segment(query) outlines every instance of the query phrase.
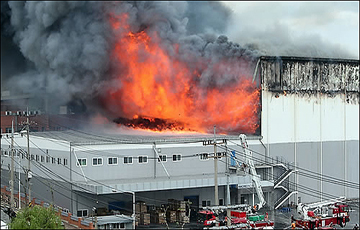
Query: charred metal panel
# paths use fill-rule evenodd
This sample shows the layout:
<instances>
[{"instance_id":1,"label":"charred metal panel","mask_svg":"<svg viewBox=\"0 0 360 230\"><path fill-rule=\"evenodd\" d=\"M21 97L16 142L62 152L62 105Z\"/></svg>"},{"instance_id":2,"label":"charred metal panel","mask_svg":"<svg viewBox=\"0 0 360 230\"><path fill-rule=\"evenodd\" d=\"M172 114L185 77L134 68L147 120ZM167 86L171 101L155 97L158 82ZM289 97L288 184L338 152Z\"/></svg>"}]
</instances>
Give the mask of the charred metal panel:
<instances>
[{"instance_id":1,"label":"charred metal panel","mask_svg":"<svg viewBox=\"0 0 360 230\"><path fill-rule=\"evenodd\" d=\"M359 88L359 60L312 58L290 57L273 57L267 56L260 58L261 62L261 72L262 86L264 90L275 91L285 91L290 93L299 92L313 93L318 92L330 94L339 93L356 93L358 98Z\"/></svg>"}]
</instances>

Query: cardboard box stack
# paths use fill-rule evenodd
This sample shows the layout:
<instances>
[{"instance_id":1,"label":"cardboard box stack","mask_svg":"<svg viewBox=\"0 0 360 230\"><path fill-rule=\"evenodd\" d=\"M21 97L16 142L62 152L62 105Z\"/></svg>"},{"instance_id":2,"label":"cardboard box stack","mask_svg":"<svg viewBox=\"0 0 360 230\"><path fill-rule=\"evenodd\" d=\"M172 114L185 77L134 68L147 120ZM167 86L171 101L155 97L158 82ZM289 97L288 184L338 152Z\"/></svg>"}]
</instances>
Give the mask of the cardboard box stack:
<instances>
[{"instance_id":1,"label":"cardboard box stack","mask_svg":"<svg viewBox=\"0 0 360 230\"><path fill-rule=\"evenodd\" d=\"M136 226L141 225L149 225L150 223L150 213L147 213L147 207L145 202L137 202L135 205L135 216L136 214L135 220L135 224Z\"/></svg>"}]
</instances>

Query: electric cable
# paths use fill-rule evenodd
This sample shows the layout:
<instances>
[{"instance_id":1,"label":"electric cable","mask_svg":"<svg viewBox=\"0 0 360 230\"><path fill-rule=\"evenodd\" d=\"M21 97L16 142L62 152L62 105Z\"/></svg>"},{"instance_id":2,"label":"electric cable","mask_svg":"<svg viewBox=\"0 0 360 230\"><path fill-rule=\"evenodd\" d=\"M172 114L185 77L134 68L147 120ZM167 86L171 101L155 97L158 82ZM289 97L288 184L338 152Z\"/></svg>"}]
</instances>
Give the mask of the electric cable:
<instances>
[{"instance_id":1,"label":"electric cable","mask_svg":"<svg viewBox=\"0 0 360 230\"><path fill-rule=\"evenodd\" d=\"M320 175L324 177L327 177L333 179L337 181L344 181L346 183L352 184L358 186L359 186L359 183L348 181L341 179L326 175L313 171L309 170L308 169L293 165L292 166L290 162L287 163L293 167L297 167L295 168L306 171L311 173ZM261 156L266 157L272 160L277 160L275 159L267 156L263 154L249 148L247 148L251 151ZM244 147L230 140L228 141L240 147Z\"/></svg>"},{"instance_id":2,"label":"electric cable","mask_svg":"<svg viewBox=\"0 0 360 230\"><path fill-rule=\"evenodd\" d=\"M331 183L336 184L347 187L358 189L359 187L358 185L354 185L341 182L337 181L338 180L329 179L325 177L326 178L318 179L321 178L315 175L304 172L299 171L299 174L304 175L305 175L310 178L321 180ZM267 163L266 161L260 158L253 156L254 161L265 164ZM229 147L227 148L229 148L236 151L243 153L245 152L238 151L240 150L233 149Z\"/></svg>"}]
</instances>

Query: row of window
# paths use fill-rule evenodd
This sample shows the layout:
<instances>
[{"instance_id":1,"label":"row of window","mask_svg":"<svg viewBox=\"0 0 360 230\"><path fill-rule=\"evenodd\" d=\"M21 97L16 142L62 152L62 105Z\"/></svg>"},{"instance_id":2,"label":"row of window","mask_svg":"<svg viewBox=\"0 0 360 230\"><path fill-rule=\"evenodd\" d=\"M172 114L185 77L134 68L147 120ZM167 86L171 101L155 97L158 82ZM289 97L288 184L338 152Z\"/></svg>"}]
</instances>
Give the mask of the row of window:
<instances>
[{"instance_id":1,"label":"row of window","mask_svg":"<svg viewBox=\"0 0 360 230\"><path fill-rule=\"evenodd\" d=\"M211 206L211 201L209 200L203 200L202 203L202 207ZM224 201L221 197L219 200L219 204L220 206L224 205Z\"/></svg>"},{"instance_id":2,"label":"row of window","mask_svg":"<svg viewBox=\"0 0 360 230\"><path fill-rule=\"evenodd\" d=\"M59 164L68 165L68 158L58 158L52 157L48 155L44 156L35 155L31 154L31 160L55 164ZM19 150L14 150L15 157L20 157L21 155L22 159L27 158L27 152L21 149ZM103 157L97 157L92 159L92 166L98 166L103 165ZM109 165L118 165L118 157L109 157L107 163ZM127 156L123 158L123 164L133 164L133 156ZM172 154L172 162L177 162L182 160L182 154ZM148 163L148 156L138 156L138 164ZM87 158L79 158L77 161L77 165L86 166L87 164ZM209 153L199 153L199 160L209 160ZM159 155L158 162L167 162L167 155ZM6 150L1 150L2 156L10 156L11 152ZM224 155L221 151L216 154L220 157Z\"/></svg>"},{"instance_id":3,"label":"row of window","mask_svg":"<svg viewBox=\"0 0 360 230\"><path fill-rule=\"evenodd\" d=\"M92 165L95 166L103 165L103 159L102 157L98 157L96 158L92 158ZM118 157L109 157L108 160L108 165L117 165L118 163ZM77 166L81 165L82 166L86 166L87 164L87 158L79 158L77 162ZM133 157L129 156L127 156L123 158L123 163L126 164L132 164L133 162ZM146 156L138 156L138 163L140 164L149 162L148 161L148 157ZM166 162L167 160L167 155L159 155L158 160L158 162ZM182 157L182 155L178 154L174 154L173 157L173 161L181 161Z\"/></svg>"},{"instance_id":4,"label":"row of window","mask_svg":"<svg viewBox=\"0 0 360 230\"><path fill-rule=\"evenodd\" d=\"M54 164L59 164L68 165L68 159L66 158L58 158L52 157L48 155L44 156L44 155L39 156L39 155L30 154L30 159L35 161L45 163L43 162ZM20 157L23 159L25 158L28 159L27 152L21 149L19 150L14 150L14 155L16 158ZM7 157L8 157L11 155L11 151L1 150L1 155Z\"/></svg>"}]
</instances>

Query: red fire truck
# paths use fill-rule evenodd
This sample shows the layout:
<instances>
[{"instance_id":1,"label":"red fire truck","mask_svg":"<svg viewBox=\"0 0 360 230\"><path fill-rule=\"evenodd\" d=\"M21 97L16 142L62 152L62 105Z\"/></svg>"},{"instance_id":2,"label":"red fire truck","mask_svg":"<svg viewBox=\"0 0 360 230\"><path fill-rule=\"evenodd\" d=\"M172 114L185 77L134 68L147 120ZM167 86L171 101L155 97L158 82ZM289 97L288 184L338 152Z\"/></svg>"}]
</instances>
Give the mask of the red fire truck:
<instances>
[{"instance_id":1,"label":"red fire truck","mask_svg":"<svg viewBox=\"0 0 360 230\"><path fill-rule=\"evenodd\" d=\"M310 204L305 204L299 203L297 210L301 217L297 218L292 217L291 219L292 223L295 223L295 226L305 229L323 229L337 225L344 227L347 225L345 224L351 220L349 215L350 209L348 205L343 202L347 199L343 198L345 197L340 197L340 198L327 201L314 203Z\"/></svg>"}]
</instances>

